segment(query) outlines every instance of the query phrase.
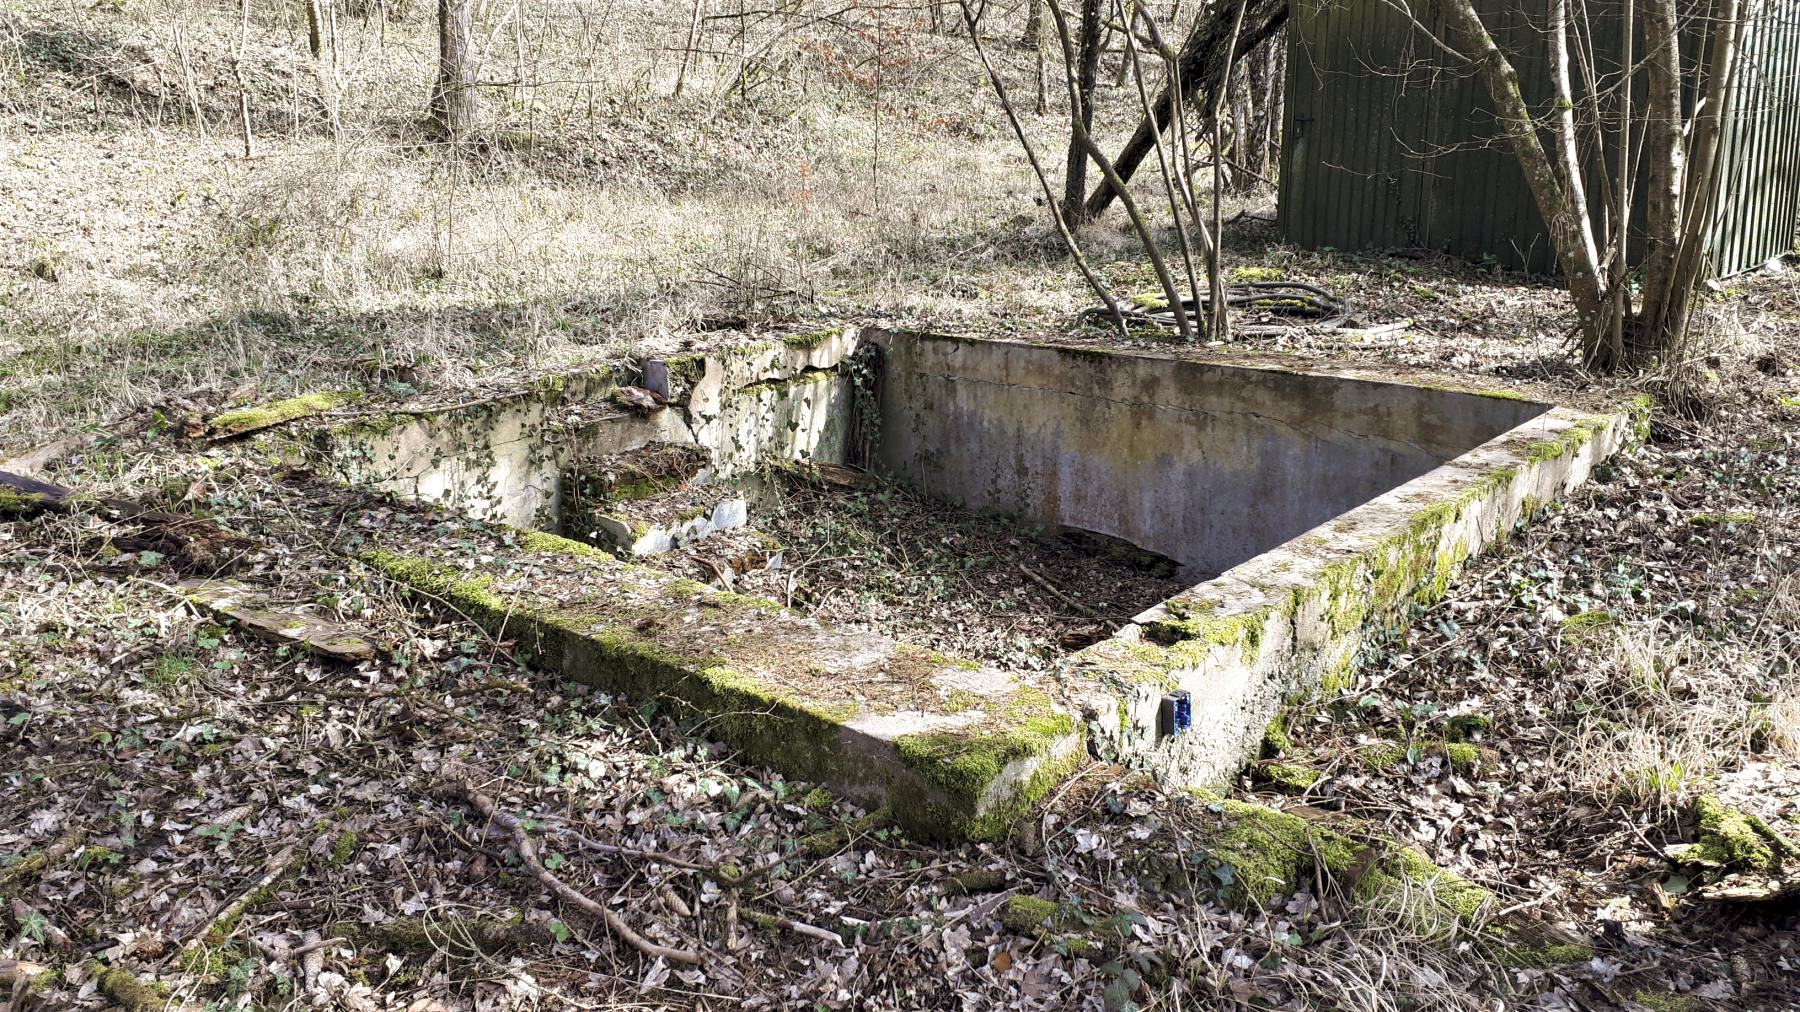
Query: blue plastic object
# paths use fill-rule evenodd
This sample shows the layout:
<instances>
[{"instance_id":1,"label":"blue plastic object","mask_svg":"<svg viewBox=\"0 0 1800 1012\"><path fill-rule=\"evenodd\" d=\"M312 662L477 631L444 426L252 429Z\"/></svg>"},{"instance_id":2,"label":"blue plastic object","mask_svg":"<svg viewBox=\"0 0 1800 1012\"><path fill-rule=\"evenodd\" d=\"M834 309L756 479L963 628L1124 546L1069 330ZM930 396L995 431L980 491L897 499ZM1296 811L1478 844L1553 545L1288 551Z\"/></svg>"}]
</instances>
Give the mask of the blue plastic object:
<instances>
[{"instance_id":1,"label":"blue plastic object","mask_svg":"<svg viewBox=\"0 0 1800 1012\"><path fill-rule=\"evenodd\" d=\"M1176 691L1165 696L1162 701L1162 723L1170 735L1178 735L1192 728L1192 711L1191 694L1186 691Z\"/></svg>"}]
</instances>

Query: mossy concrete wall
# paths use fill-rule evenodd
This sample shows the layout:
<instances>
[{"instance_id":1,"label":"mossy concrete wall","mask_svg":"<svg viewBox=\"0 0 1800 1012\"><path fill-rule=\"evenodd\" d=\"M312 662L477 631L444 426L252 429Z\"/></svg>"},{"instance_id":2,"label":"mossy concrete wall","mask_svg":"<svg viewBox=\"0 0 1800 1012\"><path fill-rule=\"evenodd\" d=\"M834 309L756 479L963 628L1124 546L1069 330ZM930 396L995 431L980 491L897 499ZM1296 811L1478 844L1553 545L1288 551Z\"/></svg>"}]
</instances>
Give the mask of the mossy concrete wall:
<instances>
[{"instance_id":1,"label":"mossy concrete wall","mask_svg":"<svg viewBox=\"0 0 1800 1012\"><path fill-rule=\"evenodd\" d=\"M619 383L608 369L559 377L506 396L443 408L378 414L320 432L319 438L336 472L347 479L522 527L556 528L560 519L562 474L573 460L631 449L653 442L699 444L711 451L717 475L747 471L760 458L841 460L848 413L848 383L833 369L858 343L855 329L839 328L710 354L656 362L670 380L670 407L642 415L610 400Z\"/></svg>"},{"instance_id":2,"label":"mossy concrete wall","mask_svg":"<svg viewBox=\"0 0 1800 1012\"><path fill-rule=\"evenodd\" d=\"M362 558L393 580L482 623L537 662L568 677L702 715L707 735L741 749L751 761L827 785L842 796L869 806L890 805L897 819L914 831L947 838L991 838L1003 835L1026 809L1071 772L1083 756L1081 728L1046 692L999 671L867 633L828 627L767 600L719 592L689 580L614 559L596 549L550 535L511 531L494 524L458 524L451 517L420 511L353 528L375 532L359 549Z\"/></svg>"},{"instance_id":3,"label":"mossy concrete wall","mask_svg":"<svg viewBox=\"0 0 1800 1012\"><path fill-rule=\"evenodd\" d=\"M1585 481L1592 467L1636 437L1640 419L1630 411L1599 415L1556 407L1439 466L1146 611L1116 635L1071 657L1063 669L1066 691L1083 713L1095 753L1151 771L1162 780L1194 785L1223 785L1255 754L1266 726L1285 700L1342 688L1372 621L1410 601L1441 598L1462 563L1493 540L1506 536L1525 515ZM1172 735L1160 712L1166 696L1182 690L1192 697L1192 729Z\"/></svg>"},{"instance_id":4,"label":"mossy concrete wall","mask_svg":"<svg viewBox=\"0 0 1800 1012\"><path fill-rule=\"evenodd\" d=\"M881 461L885 467L922 491L980 509L1019 513L1036 521L1108 534L1183 563L1191 574L1213 576L1423 473L1548 409L1544 403L1282 370L1179 361L1143 355L907 333L867 332L884 350Z\"/></svg>"},{"instance_id":5,"label":"mossy concrete wall","mask_svg":"<svg viewBox=\"0 0 1800 1012\"><path fill-rule=\"evenodd\" d=\"M1589 414L1518 397L1283 370L874 330L840 330L663 363L672 407L641 417L610 405L611 375L580 376L458 411L403 414L330 430L328 440L345 472L527 527L553 512L563 462L656 439L706 445L720 471L744 470L762 455L840 460L852 392L835 368L864 339L883 346L881 452L887 468L924 491L972 505L1113 535L1212 575L1063 663L1055 683L1033 684L874 636L830 629L764 601L724 595L544 534L513 537L480 552L459 541L457 569L427 542L392 534L373 560L396 579L450 601L567 674L620 690L678 700L711 716L709 731L774 767L828 783L859 801L891 803L907 823L942 835L992 837L1073 768L1082 750L1144 768L1168 782L1218 786L1254 754L1265 726L1285 699L1331 688L1346 677L1370 621L1416 597L1440 596L1461 563L1532 510L1583 481L1592 465L1632 439L1641 420L1627 410ZM1164 697L1180 690L1192 695L1193 728L1175 735L1160 717Z\"/></svg>"}]
</instances>

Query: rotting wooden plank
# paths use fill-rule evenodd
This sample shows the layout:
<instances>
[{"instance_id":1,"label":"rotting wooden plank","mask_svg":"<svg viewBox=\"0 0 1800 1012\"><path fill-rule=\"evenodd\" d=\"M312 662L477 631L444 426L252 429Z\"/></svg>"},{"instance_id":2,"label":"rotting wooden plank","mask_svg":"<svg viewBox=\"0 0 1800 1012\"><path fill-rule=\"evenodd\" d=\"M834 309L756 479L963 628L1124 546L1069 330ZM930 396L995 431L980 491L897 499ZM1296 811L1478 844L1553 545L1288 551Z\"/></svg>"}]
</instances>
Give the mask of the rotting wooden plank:
<instances>
[{"instance_id":1,"label":"rotting wooden plank","mask_svg":"<svg viewBox=\"0 0 1800 1012\"><path fill-rule=\"evenodd\" d=\"M234 620L244 628L266 639L297 645L312 653L354 663L374 658L377 652L375 647L359 630L312 615L269 606L270 593L267 589L233 580L188 580L178 585L185 597L219 617Z\"/></svg>"}]
</instances>

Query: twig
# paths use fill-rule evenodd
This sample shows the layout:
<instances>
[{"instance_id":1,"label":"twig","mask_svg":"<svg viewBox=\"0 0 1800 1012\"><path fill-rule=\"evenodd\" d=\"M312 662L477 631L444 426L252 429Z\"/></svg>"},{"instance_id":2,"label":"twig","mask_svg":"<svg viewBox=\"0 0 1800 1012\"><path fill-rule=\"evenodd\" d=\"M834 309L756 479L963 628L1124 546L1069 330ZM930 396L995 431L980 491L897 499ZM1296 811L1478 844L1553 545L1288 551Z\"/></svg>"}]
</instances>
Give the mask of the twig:
<instances>
[{"instance_id":1,"label":"twig","mask_svg":"<svg viewBox=\"0 0 1800 1012\"><path fill-rule=\"evenodd\" d=\"M615 934L649 957L698 966L702 961L700 956L691 950L670 948L650 941L637 933L609 908L564 882L544 867L531 840L519 819L499 809L493 800L466 784L447 779L444 785L463 797L490 821L499 825L511 834L516 852L535 877L555 894L579 908L602 919Z\"/></svg>"},{"instance_id":2,"label":"twig","mask_svg":"<svg viewBox=\"0 0 1800 1012\"><path fill-rule=\"evenodd\" d=\"M649 860L683 869L708 873L718 873L718 866L698 864L654 852L596 841L567 826L556 829L559 834L572 838L585 849L600 853Z\"/></svg>"},{"instance_id":3,"label":"twig","mask_svg":"<svg viewBox=\"0 0 1800 1012\"><path fill-rule=\"evenodd\" d=\"M1489 919L1490 923L1502 920L1509 915L1546 902L1561 891L1561 885L1552 882L1547 891L1533 899L1519 903L1498 912Z\"/></svg>"},{"instance_id":4,"label":"twig","mask_svg":"<svg viewBox=\"0 0 1800 1012\"><path fill-rule=\"evenodd\" d=\"M277 853L270 861L265 872L250 888L243 890L235 900L222 909L195 933L190 938L183 946L184 950L192 949L200 945L205 937L218 926L234 919L248 907L253 896L267 888L284 874L293 862L296 855L295 845L289 845Z\"/></svg>"},{"instance_id":5,"label":"twig","mask_svg":"<svg viewBox=\"0 0 1800 1012\"><path fill-rule=\"evenodd\" d=\"M766 927L778 927L792 932L832 943L841 947L844 943L842 937L832 931L784 917L755 911L744 911L750 919Z\"/></svg>"},{"instance_id":6,"label":"twig","mask_svg":"<svg viewBox=\"0 0 1800 1012\"><path fill-rule=\"evenodd\" d=\"M285 962L333 944L348 944L349 940L341 935L309 942L290 949L267 945L254 937L250 939L251 945L264 953L273 960Z\"/></svg>"},{"instance_id":7,"label":"twig","mask_svg":"<svg viewBox=\"0 0 1800 1012\"><path fill-rule=\"evenodd\" d=\"M1021 562L1018 567L1027 576L1059 600L1082 615L1104 624L1111 623L1113 620L1090 608L1074 600Z\"/></svg>"}]
</instances>

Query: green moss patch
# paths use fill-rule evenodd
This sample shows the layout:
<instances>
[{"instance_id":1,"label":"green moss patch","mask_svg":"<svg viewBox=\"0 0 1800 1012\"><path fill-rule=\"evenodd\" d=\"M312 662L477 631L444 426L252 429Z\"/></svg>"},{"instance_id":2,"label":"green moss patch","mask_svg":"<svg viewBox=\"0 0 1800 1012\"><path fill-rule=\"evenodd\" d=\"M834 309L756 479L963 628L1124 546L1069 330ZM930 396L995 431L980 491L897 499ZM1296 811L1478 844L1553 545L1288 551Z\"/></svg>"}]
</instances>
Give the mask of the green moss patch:
<instances>
[{"instance_id":1,"label":"green moss patch","mask_svg":"<svg viewBox=\"0 0 1800 1012\"><path fill-rule=\"evenodd\" d=\"M1689 518L1689 523L1694 526L1702 527L1717 526L1746 526L1755 524L1758 518L1755 513L1745 512L1730 512L1726 513L1697 513Z\"/></svg>"},{"instance_id":2,"label":"green moss patch","mask_svg":"<svg viewBox=\"0 0 1800 1012\"><path fill-rule=\"evenodd\" d=\"M1303 793L1317 783L1321 776L1319 771L1292 764L1266 763L1257 763L1251 767L1252 780L1256 783L1288 793Z\"/></svg>"},{"instance_id":3,"label":"green moss patch","mask_svg":"<svg viewBox=\"0 0 1800 1012\"><path fill-rule=\"evenodd\" d=\"M1360 824L1348 819L1328 827L1297 815L1258 805L1224 799L1207 791L1193 792L1217 821L1203 834L1212 859L1232 869L1229 876L1214 876L1231 883L1224 899L1236 906L1255 909L1294 889L1321 869L1347 887L1358 900L1372 904L1397 903L1396 913L1419 926L1429 925L1445 914L1471 918L1492 898L1490 892L1433 864L1419 852L1367 832Z\"/></svg>"},{"instance_id":4,"label":"green moss patch","mask_svg":"<svg viewBox=\"0 0 1800 1012\"><path fill-rule=\"evenodd\" d=\"M985 723L977 730L940 731L901 736L896 742L902 762L920 775L945 800L928 804L932 813L926 821L942 835L990 840L1004 836L1026 809L1071 773L1082 757L1078 749L1068 748L1078 731L1071 716L1043 709L1037 712L1032 697L1043 698L1033 690L1019 690L1024 702L1009 710L1003 704L998 721Z\"/></svg>"},{"instance_id":5,"label":"green moss patch","mask_svg":"<svg viewBox=\"0 0 1800 1012\"><path fill-rule=\"evenodd\" d=\"M1728 806L1712 795L1702 795L1695 800L1694 811L1700 822L1701 838L1698 843L1669 848L1668 855L1674 861L1735 873L1769 872L1780 866L1785 861L1800 860L1800 844L1781 835L1760 818Z\"/></svg>"},{"instance_id":6,"label":"green moss patch","mask_svg":"<svg viewBox=\"0 0 1800 1012\"><path fill-rule=\"evenodd\" d=\"M208 424L215 434L225 436L265 428L299 418L324 412L360 400L364 395L359 391L328 391L311 393L259 406L226 412L211 419Z\"/></svg>"}]
</instances>

